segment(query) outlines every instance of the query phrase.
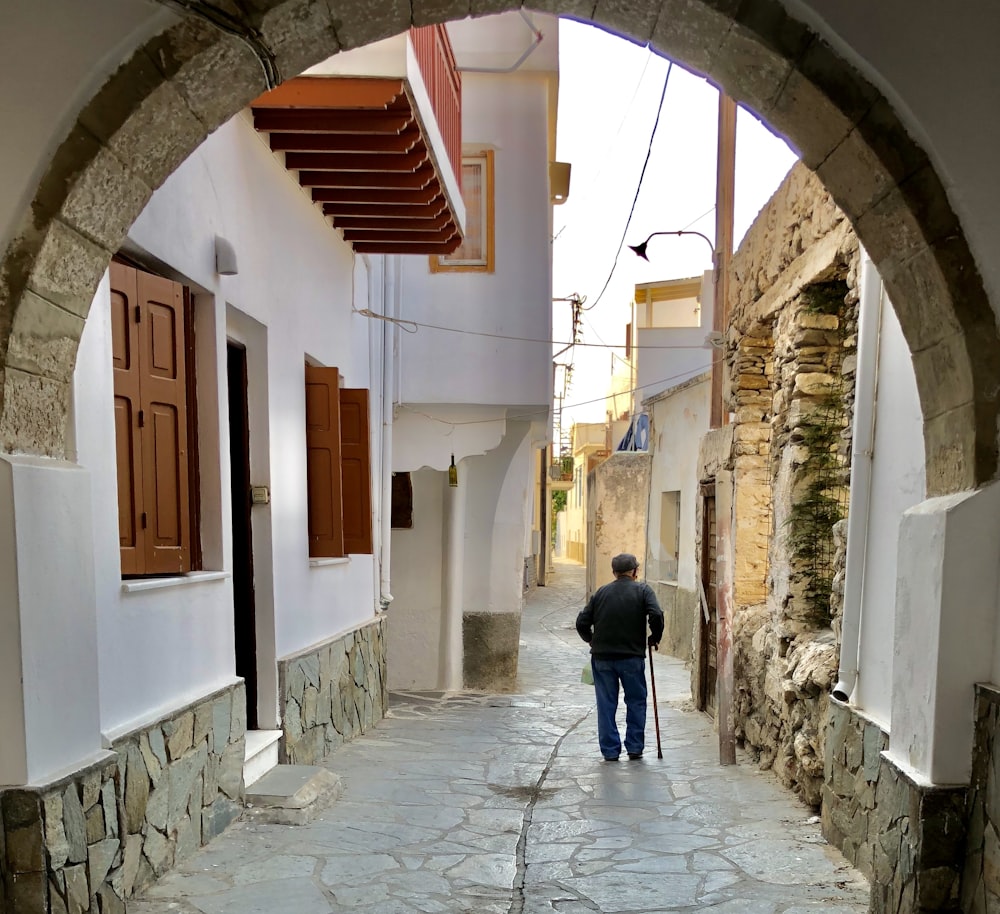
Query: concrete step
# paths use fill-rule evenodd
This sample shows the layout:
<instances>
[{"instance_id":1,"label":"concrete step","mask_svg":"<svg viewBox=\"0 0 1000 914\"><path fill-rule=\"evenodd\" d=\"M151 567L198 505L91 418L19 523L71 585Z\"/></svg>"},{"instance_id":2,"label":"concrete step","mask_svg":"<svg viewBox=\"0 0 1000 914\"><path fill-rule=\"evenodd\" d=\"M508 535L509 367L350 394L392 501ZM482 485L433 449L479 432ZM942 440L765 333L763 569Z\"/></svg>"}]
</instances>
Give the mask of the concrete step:
<instances>
[{"instance_id":1,"label":"concrete step","mask_svg":"<svg viewBox=\"0 0 1000 914\"><path fill-rule=\"evenodd\" d=\"M329 770L315 766L295 765L278 765L260 778L246 790L247 818L274 824L295 825L307 824L323 809L335 802L342 792L341 779Z\"/></svg>"},{"instance_id":2,"label":"concrete step","mask_svg":"<svg viewBox=\"0 0 1000 914\"><path fill-rule=\"evenodd\" d=\"M278 745L282 734L282 730L248 730L246 734L244 770L244 784L248 787L278 764Z\"/></svg>"}]
</instances>

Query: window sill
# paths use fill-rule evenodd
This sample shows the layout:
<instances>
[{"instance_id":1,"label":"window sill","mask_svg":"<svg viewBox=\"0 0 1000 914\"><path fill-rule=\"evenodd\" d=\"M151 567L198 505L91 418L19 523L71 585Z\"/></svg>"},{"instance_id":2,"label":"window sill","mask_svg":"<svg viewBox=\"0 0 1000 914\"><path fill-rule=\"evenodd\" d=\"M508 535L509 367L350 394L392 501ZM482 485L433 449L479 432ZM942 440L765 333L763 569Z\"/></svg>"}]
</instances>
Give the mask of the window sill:
<instances>
[{"instance_id":1,"label":"window sill","mask_svg":"<svg viewBox=\"0 0 1000 914\"><path fill-rule=\"evenodd\" d=\"M122 593L131 593L168 588L188 586L201 583L228 580L231 576L230 572L216 571L191 572L184 575L171 577L128 580L123 580L121 586Z\"/></svg>"},{"instance_id":2,"label":"window sill","mask_svg":"<svg viewBox=\"0 0 1000 914\"><path fill-rule=\"evenodd\" d=\"M321 567L333 565L350 564L350 556L344 556L342 557L338 557L318 558L310 559L309 564L310 567Z\"/></svg>"}]
</instances>

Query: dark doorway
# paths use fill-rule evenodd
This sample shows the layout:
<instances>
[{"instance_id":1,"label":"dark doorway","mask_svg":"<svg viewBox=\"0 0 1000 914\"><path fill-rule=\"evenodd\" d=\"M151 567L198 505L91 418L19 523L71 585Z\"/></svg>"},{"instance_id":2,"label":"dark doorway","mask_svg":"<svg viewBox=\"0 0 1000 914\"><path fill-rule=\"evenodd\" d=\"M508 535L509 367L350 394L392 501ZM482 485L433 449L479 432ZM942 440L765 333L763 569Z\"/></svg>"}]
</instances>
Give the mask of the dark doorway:
<instances>
[{"instance_id":1,"label":"dark doorway","mask_svg":"<svg viewBox=\"0 0 1000 914\"><path fill-rule=\"evenodd\" d=\"M246 681L247 729L258 729L256 631L254 591L249 438L249 415L246 348L238 343L229 342L227 348L232 520L235 657L235 673Z\"/></svg>"},{"instance_id":2,"label":"dark doorway","mask_svg":"<svg viewBox=\"0 0 1000 914\"><path fill-rule=\"evenodd\" d=\"M713 483L702 487L701 575L703 591L705 595L708 609L708 620L703 612L699 614L700 623L698 661L698 692L696 704L699 710L706 711L714 717L716 710L717 658L717 580L716 559L717 555L716 528L716 501Z\"/></svg>"}]
</instances>

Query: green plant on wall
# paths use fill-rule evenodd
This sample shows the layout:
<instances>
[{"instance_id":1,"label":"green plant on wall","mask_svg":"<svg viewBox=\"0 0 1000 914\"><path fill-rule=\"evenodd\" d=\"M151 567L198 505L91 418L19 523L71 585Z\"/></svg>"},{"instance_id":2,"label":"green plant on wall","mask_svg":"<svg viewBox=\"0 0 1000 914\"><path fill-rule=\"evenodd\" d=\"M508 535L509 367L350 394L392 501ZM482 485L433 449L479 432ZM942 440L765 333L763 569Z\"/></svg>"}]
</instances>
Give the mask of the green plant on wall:
<instances>
[{"instance_id":1,"label":"green plant on wall","mask_svg":"<svg viewBox=\"0 0 1000 914\"><path fill-rule=\"evenodd\" d=\"M552 492L552 501L551 524L550 538L553 543L555 542L557 516L559 512L565 510L567 503L567 491L563 490Z\"/></svg>"}]
</instances>

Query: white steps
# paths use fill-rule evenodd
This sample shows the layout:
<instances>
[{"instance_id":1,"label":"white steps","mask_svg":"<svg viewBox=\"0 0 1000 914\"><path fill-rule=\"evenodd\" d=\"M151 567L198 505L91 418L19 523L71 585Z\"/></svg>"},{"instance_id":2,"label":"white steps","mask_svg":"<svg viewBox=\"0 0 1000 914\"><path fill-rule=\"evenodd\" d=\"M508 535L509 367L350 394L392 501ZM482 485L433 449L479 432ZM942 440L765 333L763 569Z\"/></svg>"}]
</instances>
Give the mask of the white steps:
<instances>
[{"instance_id":1,"label":"white steps","mask_svg":"<svg viewBox=\"0 0 1000 914\"><path fill-rule=\"evenodd\" d=\"M246 735L244 770L244 785L248 787L278 765L278 745L282 734L282 730L247 730Z\"/></svg>"}]
</instances>

